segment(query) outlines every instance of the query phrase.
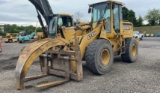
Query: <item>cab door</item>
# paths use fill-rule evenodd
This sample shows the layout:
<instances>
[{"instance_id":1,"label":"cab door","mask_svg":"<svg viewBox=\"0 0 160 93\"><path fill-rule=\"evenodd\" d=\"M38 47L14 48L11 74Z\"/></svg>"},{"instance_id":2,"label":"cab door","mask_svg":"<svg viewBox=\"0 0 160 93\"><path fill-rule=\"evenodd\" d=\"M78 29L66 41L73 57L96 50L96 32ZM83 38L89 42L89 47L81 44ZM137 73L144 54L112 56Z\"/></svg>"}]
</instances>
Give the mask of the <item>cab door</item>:
<instances>
[{"instance_id":1,"label":"cab door","mask_svg":"<svg viewBox=\"0 0 160 93\"><path fill-rule=\"evenodd\" d=\"M113 28L116 33L120 33L120 23L122 20L122 6L117 4L113 4Z\"/></svg>"},{"instance_id":2,"label":"cab door","mask_svg":"<svg viewBox=\"0 0 160 93\"><path fill-rule=\"evenodd\" d=\"M110 38L115 38L115 36L118 35L116 34L121 32L121 23L123 22L122 19L122 6L118 4L114 3L111 3L110 10L110 17L106 19L108 19L108 21L106 25L107 29L106 27L107 33L107 37Z\"/></svg>"}]
</instances>

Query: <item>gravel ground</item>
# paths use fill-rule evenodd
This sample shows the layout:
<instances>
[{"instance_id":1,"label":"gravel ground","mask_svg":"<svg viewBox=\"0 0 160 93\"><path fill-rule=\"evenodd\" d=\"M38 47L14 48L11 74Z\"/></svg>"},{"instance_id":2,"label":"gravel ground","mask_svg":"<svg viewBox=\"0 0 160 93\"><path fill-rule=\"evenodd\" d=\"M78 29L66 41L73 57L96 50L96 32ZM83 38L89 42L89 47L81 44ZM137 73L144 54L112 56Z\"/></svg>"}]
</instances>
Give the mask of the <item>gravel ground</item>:
<instances>
[{"instance_id":1,"label":"gravel ground","mask_svg":"<svg viewBox=\"0 0 160 93\"><path fill-rule=\"evenodd\" d=\"M126 63L121 61L120 57L116 57L114 63L113 67L111 72L105 75L101 76L97 76L92 73L84 66L84 77L83 81L79 82L71 81L60 86L48 88L39 89L34 87L37 83L41 83L47 81L52 81L58 79L57 77L51 76L44 78L28 82L25 83L25 89L20 91L16 90L15 83L15 76L14 71L17 60L17 57L20 53L20 51L22 47L28 45L26 44L20 44L16 43L10 44L3 44L3 51L0 55L0 93L38 93L36 92L45 93L52 93L50 92L59 93L160 93L160 56L159 58L160 52L160 38L144 38L144 40L140 41L139 50L139 56L138 60L134 63ZM40 72L38 64L34 64L30 69L29 75L34 74L36 74Z\"/></svg>"},{"instance_id":2,"label":"gravel ground","mask_svg":"<svg viewBox=\"0 0 160 93\"><path fill-rule=\"evenodd\" d=\"M18 57L21 52L21 50L23 47L28 45L29 43L20 44L18 43L2 43L2 52L0 54L0 60L6 60L11 59L17 57Z\"/></svg>"}]
</instances>

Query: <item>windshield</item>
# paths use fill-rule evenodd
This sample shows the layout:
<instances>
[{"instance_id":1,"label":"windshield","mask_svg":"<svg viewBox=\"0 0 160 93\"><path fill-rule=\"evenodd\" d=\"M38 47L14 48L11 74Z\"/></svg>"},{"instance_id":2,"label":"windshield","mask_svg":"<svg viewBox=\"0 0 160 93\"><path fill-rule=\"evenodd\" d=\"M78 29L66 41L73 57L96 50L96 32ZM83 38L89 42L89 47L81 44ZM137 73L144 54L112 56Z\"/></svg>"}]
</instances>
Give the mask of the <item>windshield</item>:
<instances>
[{"instance_id":1,"label":"windshield","mask_svg":"<svg viewBox=\"0 0 160 93\"><path fill-rule=\"evenodd\" d=\"M139 32L137 31L132 32L135 34L139 34Z\"/></svg>"},{"instance_id":2,"label":"windshield","mask_svg":"<svg viewBox=\"0 0 160 93\"><path fill-rule=\"evenodd\" d=\"M110 4L107 3L99 4L93 6L93 22L98 22L99 20L102 20L103 18L107 18L110 17ZM103 12L106 11L106 12ZM102 17L104 17L102 18ZM107 8L107 9L106 8ZM106 10L105 10L106 9ZM104 14L105 13L105 14ZM102 19L101 18L102 18Z\"/></svg>"},{"instance_id":3,"label":"windshield","mask_svg":"<svg viewBox=\"0 0 160 93\"><path fill-rule=\"evenodd\" d=\"M57 16L56 16L54 17L53 17L49 24L49 36L51 37L55 37L56 36L57 24Z\"/></svg>"}]
</instances>

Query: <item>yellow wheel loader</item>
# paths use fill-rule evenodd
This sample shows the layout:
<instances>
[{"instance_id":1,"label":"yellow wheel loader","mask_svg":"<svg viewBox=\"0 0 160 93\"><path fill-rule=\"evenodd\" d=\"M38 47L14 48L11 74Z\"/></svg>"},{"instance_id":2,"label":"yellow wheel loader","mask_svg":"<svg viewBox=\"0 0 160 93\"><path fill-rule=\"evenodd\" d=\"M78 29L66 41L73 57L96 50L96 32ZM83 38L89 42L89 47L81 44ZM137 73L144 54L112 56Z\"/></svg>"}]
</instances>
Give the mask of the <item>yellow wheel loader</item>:
<instances>
[{"instance_id":1,"label":"yellow wheel loader","mask_svg":"<svg viewBox=\"0 0 160 93\"><path fill-rule=\"evenodd\" d=\"M18 40L17 33L6 33L5 39L4 37L2 40L2 41L6 43L11 43L19 41Z\"/></svg>"},{"instance_id":2,"label":"yellow wheel loader","mask_svg":"<svg viewBox=\"0 0 160 93\"><path fill-rule=\"evenodd\" d=\"M110 0L89 5L88 13L92 14L91 23L81 24L78 26L74 26L72 16L65 14L55 14L53 13L49 3L47 0L29 0L36 8L38 14L38 18L41 24L44 33L46 38L42 40L37 41L29 45L24 49L19 57L16 67L16 85L17 89L24 89L24 82L26 81L44 77L44 76L53 75L63 77L63 79L59 81L51 82L46 83L37 85L38 88L45 87L49 87L59 85L69 81L70 80L74 80L79 81L83 80L83 72L82 61L86 61L86 65L90 71L96 74L101 75L108 73L111 69L114 60L114 56L121 56L122 60L128 62L134 62L137 60L138 52L138 43L134 37L133 39L133 24L127 21L123 21L122 16L122 8L123 4L120 2ZM26 76L29 69L33 63L38 57L39 59L40 67L43 74L29 77ZM44 18L48 28L44 27L44 24L42 20L42 15Z\"/></svg>"}]
</instances>

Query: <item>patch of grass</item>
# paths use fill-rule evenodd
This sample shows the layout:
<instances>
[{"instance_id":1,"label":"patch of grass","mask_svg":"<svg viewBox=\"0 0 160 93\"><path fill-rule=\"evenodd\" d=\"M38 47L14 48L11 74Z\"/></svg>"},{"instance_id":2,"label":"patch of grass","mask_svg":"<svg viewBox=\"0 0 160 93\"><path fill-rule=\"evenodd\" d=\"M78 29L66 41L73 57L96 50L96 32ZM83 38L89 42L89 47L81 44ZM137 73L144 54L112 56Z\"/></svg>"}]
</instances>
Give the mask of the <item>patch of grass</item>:
<instances>
[{"instance_id":1,"label":"patch of grass","mask_svg":"<svg viewBox=\"0 0 160 93\"><path fill-rule=\"evenodd\" d=\"M134 27L134 31L140 31L142 34L145 30L147 34L153 34L157 35L158 32L160 32L160 26L144 26L142 27Z\"/></svg>"}]
</instances>

